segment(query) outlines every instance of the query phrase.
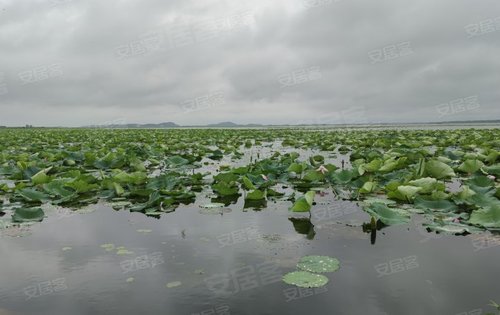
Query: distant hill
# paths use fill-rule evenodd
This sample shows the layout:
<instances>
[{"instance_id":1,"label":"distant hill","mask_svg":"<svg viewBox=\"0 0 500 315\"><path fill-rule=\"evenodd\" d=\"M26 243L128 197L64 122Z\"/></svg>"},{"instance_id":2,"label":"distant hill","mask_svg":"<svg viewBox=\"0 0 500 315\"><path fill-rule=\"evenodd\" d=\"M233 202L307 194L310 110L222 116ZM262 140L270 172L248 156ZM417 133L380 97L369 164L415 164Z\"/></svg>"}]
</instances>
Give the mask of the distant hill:
<instances>
[{"instance_id":1,"label":"distant hill","mask_svg":"<svg viewBox=\"0 0 500 315\"><path fill-rule=\"evenodd\" d=\"M241 127L261 127L265 125L260 124L242 124L244 125L234 123L232 122L221 122L219 123L214 124L210 124L200 127L215 127L222 128Z\"/></svg>"},{"instance_id":2,"label":"distant hill","mask_svg":"<svg viewBox=\"0 0 500 315\"><path fill-rule=\"evenodd\" d=\"M235 123L231 122L219 122L221 123L211 124L206 125L206 127L238 127L239 125Z\"/></svg>"},{"instance_id":3,"label":"distant hill","mask_svg":"<svg viewBox=\"0 0 500 315\"><path fill-rule=\"evenodd\" d=\"M202 125L182 126L177 124L173 122L163 122L165 123L151 124L153 123L143 124L132 123L126 124L107 124L87 126L83 128L98 128L121 129L119 128L128 129L140 128L151 129L164 129L171 128L190 127L194 127L223 128L227 128L250 127L265 127L261 124L246 124L242 125L231 122L222 122L214 124Z\"/></svg>"},{"instance_id":4,"label":"distant hill","mask_svg":"<svg viewBox=\"0 0 500 315\"><path fill-rule=\"evenodd\" d=\"M412 125L447 125L470 124L499 124L500 120L480 120L476 121L453 121L431 122L400 123L382 123L358 124L354 123L350 124L334 124L290 125L285 124L281 125L267 125L251 123L252 124L239 124L229 121L205 125L179 125L173 122L166 122L154 124L153 123L141 124L134 123L126 124L108 124L85 126L84 128L113 128L117 129L121 128L125 129L129 128L132 129L136 128L153 129L184 128L248 128L271 127L289 127L320 126L389 126Z\"/></svg>"},{"instance_id":5,"label":"distant hill","mask_svg":"<svg viewBox=\"0 0 500 315\"><path fill-rule=\"evenodd\" d=\"M171 122L162 122L164 123L152 124L154 123L142 124L133 123L127 124L119 124L101 125L97 125L89 126L87 127L98 128L147 128L151 129L158 128L156 129L169 128L176 128L181 126L175 123Z\"/></svg>"}]
</instances>

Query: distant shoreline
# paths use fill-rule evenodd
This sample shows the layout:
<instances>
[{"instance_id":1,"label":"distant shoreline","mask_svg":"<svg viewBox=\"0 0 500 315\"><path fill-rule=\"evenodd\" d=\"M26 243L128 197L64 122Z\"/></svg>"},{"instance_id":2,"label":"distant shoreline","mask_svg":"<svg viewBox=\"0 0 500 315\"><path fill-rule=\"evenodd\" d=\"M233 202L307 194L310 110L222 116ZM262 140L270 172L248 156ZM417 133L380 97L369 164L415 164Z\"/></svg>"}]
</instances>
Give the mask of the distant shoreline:
<instances>
[{"instance_id":1,"label":"distant shoreline","mask_svg":"<svg viewBox=\"0 0 500 315\"><path fill-rule=\"evenodd\" d=\"M73 127L47 126L41 127L29 125L25 126L0 126L0 129L81 129L172 129L284 129L289 128L312 129L369 129L392 128L407 128L418 129L418 127L437 127L441 128L452 127L459 127L472 128L476 127L485 128L500 128L500 120L482 120L480 121L460 121L438 122L397 123L350 124L311 124L289 125L274 125L246 124L224 123L204 125L186 125L184 126L173 123L149 124L134 124L112 125L95 125L79 127Z\"/></svg>"}]
</instances>

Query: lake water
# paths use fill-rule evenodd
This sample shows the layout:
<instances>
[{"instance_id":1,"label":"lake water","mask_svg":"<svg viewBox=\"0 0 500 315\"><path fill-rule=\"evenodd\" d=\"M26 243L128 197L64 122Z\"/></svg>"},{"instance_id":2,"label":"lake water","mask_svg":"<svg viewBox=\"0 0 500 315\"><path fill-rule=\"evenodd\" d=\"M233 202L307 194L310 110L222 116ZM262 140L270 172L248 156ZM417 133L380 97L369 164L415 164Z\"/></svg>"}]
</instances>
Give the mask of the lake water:
<instances>
[{"instance_id":1,"label":"lake water","mask_svg":"<svg viewBox=\"0 0 500 315\"><path fill-rule=\"evenodd\" d=\"M263 211L244 210L242 203L234 204L219 214L206 214L196 205L183 206L159 219L125 211L116 211L102 204L89 207L95 212L80 214L48 210L49 217L43 222L22 230L4 230L0 243L2 257L0 269L0 304L5 314L299 314L310 312L317 314L458 314L479 309L486 311L489 300L498 299L500 288L497 270L500 257L500 238L488 234L472 235L464 237L429 234L421 226L417 215L411 225L385 228L377 233L374 245L372 235L363 232L361 224L370 220L354 203L333 200L333 196L328 194L319 198L310 220L290 220L290 213L285 207L272 203ZM294 270L298 259L305 255L326 255L337 257L341 263L341 270L329 275L330 282L323 290L300 289L284 284L280 279L283 274ZM116 249L123 245L129 253L118 256ZM103 244L115 244L114 250L106 251ZM181 282L179 286L170 288L175 282Z\"/></svg>"},{"instance_id":2,"label":"lake water","mask_svg":"<svg viewBox=\"0 0 500 315\"><path fill-rule=\"evenodd\" d=\"M448 236L429 233L422 227L423 218L414 214L411 224L387 227L374 233L364 233L362 224L370 221L370 217L355 203L336 200L331 192L326 189L317 197L311 216L292 216L288 209L291 203L286 201L269 201L261 210L246 206L242 198L221 209L210 210L199 207L212 201L209 191L202 192L194 204L180 206L176 211L157 217L115 210L105 203L95 204L77 213L66 209L45 207L47 219L28 227L0 229L0 314L69 314L171 314L176 315L205 314L301 314L347 314L400 315L437 314L441 315L485 314L493 309L489 306L490 300L500 300L500 284L497 271L500 258L500 236L484 233L466 236ZM326 275L331 281L322 289L299 289L281 282L282 275L295 270L299 259L306 255L325 255L335 257L342 263L339 271ZM274 149L287 150L273 146L258 149L261 158L270 155ZM250 156L256 157L256 149L250 149L239 163L247 164ZM349 157L335 156L326 160L337 164ZM208 165L203 170L214 171L218 165Z\"/></svg>"}]
</instances>

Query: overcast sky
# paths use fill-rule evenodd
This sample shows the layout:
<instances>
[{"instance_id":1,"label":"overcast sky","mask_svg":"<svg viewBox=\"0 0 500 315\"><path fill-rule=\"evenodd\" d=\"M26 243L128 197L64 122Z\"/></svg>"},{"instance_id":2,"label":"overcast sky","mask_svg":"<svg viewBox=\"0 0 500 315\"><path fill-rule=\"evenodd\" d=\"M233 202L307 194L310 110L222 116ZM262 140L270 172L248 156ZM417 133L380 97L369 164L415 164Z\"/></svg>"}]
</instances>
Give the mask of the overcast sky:
<instances>
[{"instance_id":1,"label":"overcast sky","mask_svg":"<svg viewBox=\"0 0 500 315\"><path fill-rule=\"evenodd\" d=\"M405 122L476 119L500 119L500 2L496 0L424 0L414 1L390 0L278 0L271 1L176 0L0 0L0 125L75 126L115 123L156 123L170 121L185 125L213 123L223 121L267 124Z\"/></svg>"}]
</instances>

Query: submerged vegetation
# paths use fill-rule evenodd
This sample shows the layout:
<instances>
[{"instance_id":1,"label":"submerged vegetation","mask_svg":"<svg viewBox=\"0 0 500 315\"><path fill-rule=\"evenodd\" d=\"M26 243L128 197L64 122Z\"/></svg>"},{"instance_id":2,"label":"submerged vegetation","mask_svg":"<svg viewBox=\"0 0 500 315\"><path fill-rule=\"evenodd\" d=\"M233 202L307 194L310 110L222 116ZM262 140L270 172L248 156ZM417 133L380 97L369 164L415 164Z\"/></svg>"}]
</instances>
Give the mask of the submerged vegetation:
<instances>
[{"instance_id":1,"label":"submerged vegetation","mask_svg":"<svg viewBox=\"0 0 500 315\"><path fill-rule=\"evenodd\" d=\"M279 129L273 130L125 130L57 129L51 130L29 129L2 129L0 133L0 214L12 214L1 218L4 225L42 220L44 203L76 210L104 199L114 208L155 216L174 211L181 204L193 204L200 195L209 196L211 203L204 205L200 212L220 214L231 210L226 208L243 197L245 208L263 209L270 200L286 203L291 212L313 212L315 195L323 191L330 191L339 199L357 201L373 219L363 227L368 231L391 225L408 223L412 215L417 213L425 217L427 230L441 233L462 234L487 230L500 231L500 130L382 130L339 130L335 131Z\"/></svg>"}]
</instances>

